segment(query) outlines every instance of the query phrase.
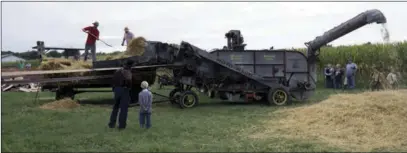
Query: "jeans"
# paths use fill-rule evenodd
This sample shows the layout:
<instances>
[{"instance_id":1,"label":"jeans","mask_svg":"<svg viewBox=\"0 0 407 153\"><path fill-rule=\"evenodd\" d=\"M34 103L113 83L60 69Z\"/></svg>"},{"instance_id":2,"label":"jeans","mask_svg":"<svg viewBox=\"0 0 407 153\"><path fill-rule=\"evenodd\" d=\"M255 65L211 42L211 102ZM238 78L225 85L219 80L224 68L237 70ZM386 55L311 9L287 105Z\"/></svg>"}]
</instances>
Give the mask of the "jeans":
<instances>
[{"instance_id":1,"label":"jeans","mask_svg":"<svg viewBox=\"0 0 407 153\"><path fill-rule=\"evenodd\" d=\"M353 76L347 76L347 82L348 88L352 89L355 88L355 77Z\"/></svg>"},{"instance_id":2,"label":"jeans","mask_svg":"<svg viewBox=\"0 0 407 153\"><path fill-rule=\"evenodd\" d=\"M115 87L113 88L115 103L112 110L110 118L109 127L114 127L116 123L117 116L119 112L119 108L120 109L119 120L119 128L125 128L126 126L127 119L128 113L128 108L130 100L129 90L128 88L120 87Z\"/></svg>"},{"instance_id":3,"label":"jeans","mask_svg":"<svg viewBox=\"0 0 407 153\"><path fill-rule=\"evenodd\" d=\"M92 56L91 54L92 58L92 61L96 61L96 44L86 44L85 47L85 54L84 61L87 61L89 51L90 49Z\"/></svg>"},{"instance_id":4,"label":"jeans","mask_svg":"<svg viewBox=\"0 0 407 153\"><path fill-rule=\"evenodd\" d=\"M144 127L148 129L149 128L151 127L151 113L149 112L140 112L139 114L139 118L140 126L141 128L145 128Z\"/></svg>"},{"instance_id":5,"label":"jeans","mask_svg":"<svg viewBox=\"0 0 407 153\"><path fill-rule=\"evenodd\" d=\"M332 78L328 77L325 79L325 87L328 88L333 88L334 86L334 82Z\"/></svg>"},{"instance_id":6,"label":"jeans","mask_svg":"<svg viewBox=\"0 0 407 153\"><path fill-rule=\"evenodd\" d=\"M335 79L334 81L334 85L333 83L335 89L340 89L342 87L342 83L343 83L341 79Z\"/></svg>"}]
</instances>

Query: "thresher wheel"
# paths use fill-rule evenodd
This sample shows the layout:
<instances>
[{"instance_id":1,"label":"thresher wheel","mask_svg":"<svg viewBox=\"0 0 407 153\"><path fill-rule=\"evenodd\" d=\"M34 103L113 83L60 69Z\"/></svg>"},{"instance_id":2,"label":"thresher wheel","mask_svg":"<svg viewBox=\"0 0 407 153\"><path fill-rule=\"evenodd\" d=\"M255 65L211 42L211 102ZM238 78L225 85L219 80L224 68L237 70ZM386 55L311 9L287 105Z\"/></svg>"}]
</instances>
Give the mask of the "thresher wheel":
<instances>
[{"instance_id":1,"label":"thresher wheel","mask_svg":"<svg viewBox=\"0 0 407 153\"><path fill-rule=\"evenodd\" d=\"M268 103L280 106L289 104L291 100L291 98L286 90L282 88L277 88L269 91L268 96Z\"/></svg>"},{"instance_id":2,"label":"thresher wheel","mask_svg":"<svg viewBox=\"0 0 407 153\"><path fill-rule=\"evenodd\" d=\"M169 94L171 104L176 104L179 99L181 93L181 89L176 88L172 90Z\"/></svg>"},{"instance_id":3,"label":"thresher wheel","mask_svg":"<svg viewBox=\"0 0 407 153\"><path fill-rule=\"evenodd\" d=\"M188 90L183 92L182 92L180 96L179 104L181 108L191 108L197 105L198 105L199 101L197 94L195 92Z\"/></svg>"},{"instance_id":4,"label":"thresher wheel","mask_svg":"<svg viewBox=\"0 0 407 153\"><path fill-rule=\"evenodd\" d=\"M73 89L67 88L69 89L62 88L57 90L56 91L56 96L55 98L56 100L60 100L65 98L69 98L73 100L75 96L75 93Z\"/></svg>"}]
</instances>

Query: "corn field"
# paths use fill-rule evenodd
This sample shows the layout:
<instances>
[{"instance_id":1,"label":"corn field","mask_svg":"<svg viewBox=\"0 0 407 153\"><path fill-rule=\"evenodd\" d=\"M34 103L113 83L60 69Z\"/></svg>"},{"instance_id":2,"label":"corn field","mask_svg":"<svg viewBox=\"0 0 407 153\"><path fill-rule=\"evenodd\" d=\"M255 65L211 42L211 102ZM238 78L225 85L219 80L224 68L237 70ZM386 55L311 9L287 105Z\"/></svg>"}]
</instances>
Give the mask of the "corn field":
<instances>
[{"instance_id":1,"label":"corn field","mask_svg":"<svg viewBox=\"0 0 407 153\"><path fill-rule=\"evenodd\" d=\"M380 71L386 75L389 73L391 67L395 68L396 72L398 73L402 80L404 85L407 84L407 45L407 41L402 42L383 44L375 44L353 45L349 46L327 47L321 48L319 57L319 61L318 66L321 78L322 76L323 69L328 63L333 65L339 64L343 67L345 66L348 59L352 59L354 63L358 65L358 70L356 76L356 81L357 85L361 86L365 86L369 83L373 65L377 67L379 71ZM305 48L300 48L299 51L305 52ZM364 79L357 79L362 78Z\"/></svg>"}]
</instances>

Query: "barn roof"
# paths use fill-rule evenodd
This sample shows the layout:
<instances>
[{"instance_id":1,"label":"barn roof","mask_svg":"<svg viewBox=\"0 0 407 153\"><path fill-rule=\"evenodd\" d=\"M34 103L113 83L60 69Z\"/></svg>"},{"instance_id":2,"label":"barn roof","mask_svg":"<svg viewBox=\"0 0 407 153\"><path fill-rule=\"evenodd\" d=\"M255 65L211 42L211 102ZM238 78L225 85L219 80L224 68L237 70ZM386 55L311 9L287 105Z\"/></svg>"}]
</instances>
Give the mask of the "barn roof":
<instances>
[{"instance_id":1,"label":"barn roof","mask_svg":"<svg viewBox=\"0 0 407 153\"><path fill-rule=\"evenodd\" d=\"M7 57L13 55L11 54L4 54L0 56L2 57L1 58Z\"/></svg>"},{"instance_id":2,"label":"barn roof","mask_svg":"<svg viewBox=\"0 0 407 153\"><path fill-rule=\"evenodd\" d=\"M2 59L6 57L13 56L20 59L24 60L26 60L22 58L11 54L3 54L5 55L1 55L1 57Z\"/></svg>"}]
</instances>

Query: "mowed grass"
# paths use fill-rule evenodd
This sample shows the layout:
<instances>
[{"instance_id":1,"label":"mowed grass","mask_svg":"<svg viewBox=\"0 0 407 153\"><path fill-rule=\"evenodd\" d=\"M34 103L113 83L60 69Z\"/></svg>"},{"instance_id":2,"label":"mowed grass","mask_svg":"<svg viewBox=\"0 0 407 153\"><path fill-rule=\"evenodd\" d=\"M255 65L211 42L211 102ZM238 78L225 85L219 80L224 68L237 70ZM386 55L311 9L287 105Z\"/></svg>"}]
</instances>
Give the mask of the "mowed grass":
<instances>
[{"instance_id":1,"label":"mowed grass","mask_svg":"<svg viewBox=\"0 0 407 153\"><path fill-rule=\"evenodd\" d=\"M342 151L344 149L326 145L322 142L303 140L289 139L273 136L263 140L250 139L249 135L265 129L261 121L274 119L280 117L271 115L269 113L282 108L275 106L268 106L261 104L240 104L214 101L201 96L201 104L197 107L189 109L180 109L176 106L166 103L154 104L152 119L153 128L147 130L139 128L138 121L138 106L131 107L129 111L127 128L123 131L107 128L112 105L112 93L85 93L77 95L76 99L80 99L81 107L70 110L44 110L38 107L44 103L53 102L54 94L49 92L41 93L38 101L34 102L35 93L9 92L2 92L2 142L1 146L2 152L88 152L120 152L124 151L141 152L170 152L174 151L183 152L193 151L208 152L220 151L225 152L259 152L288 151L292 152L307 151ZM297 102L287 107L299 107L319 102L338 91L323 89L317 91L315 96L307 102ZM164 89L156 92L167 94L169 90Z\"/></svg>"}]
</instances>

